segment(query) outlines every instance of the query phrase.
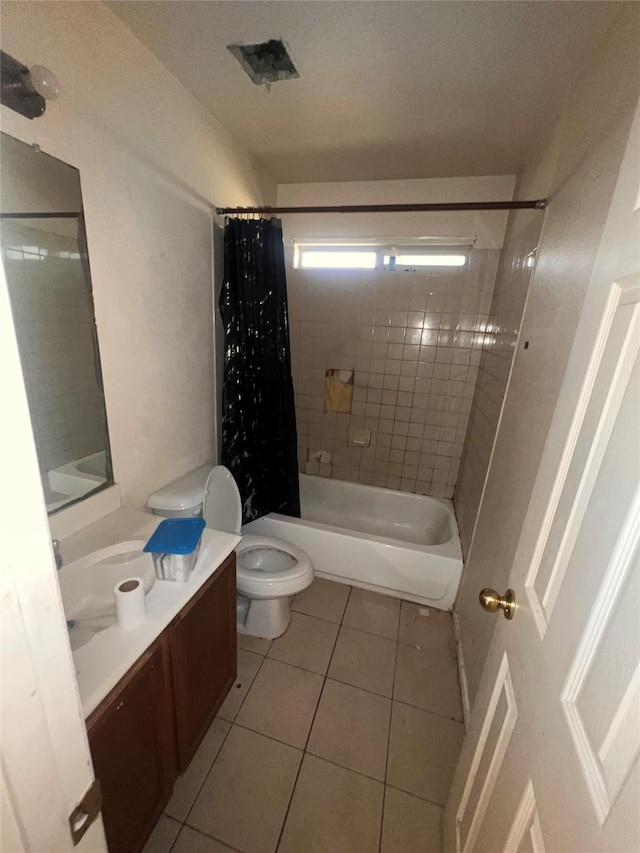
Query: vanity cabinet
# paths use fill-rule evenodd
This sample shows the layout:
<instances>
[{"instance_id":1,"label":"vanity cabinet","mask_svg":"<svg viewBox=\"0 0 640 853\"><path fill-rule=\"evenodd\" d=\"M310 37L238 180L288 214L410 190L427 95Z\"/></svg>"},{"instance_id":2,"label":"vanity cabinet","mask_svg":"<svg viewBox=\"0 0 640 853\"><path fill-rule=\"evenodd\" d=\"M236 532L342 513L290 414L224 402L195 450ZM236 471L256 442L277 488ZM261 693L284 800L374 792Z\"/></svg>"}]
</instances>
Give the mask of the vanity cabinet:
<instances>
[{"instance_id":1,"label":"vanity cabinet","mask_svg":"<svg viewBox=\"0 0 640 853\"><path fill-rule=\"evenodd\" d=\"M237 668L236 641L236 601L235 554L232 554L169 625L176 721L178 764L181 773L185 771L206 731L235 680Z\"/></svg>"},{"instance_id":2,"label":"vanity cabinet","mask_svg":"<svg viewBox=\"0 0 640 853\"><path fill-rule=\"evenodd\" d=\"M103 819L110 853L136 853L141 849L170 796L177 773L173 703L170 671L169 636L166 630L134 665L116 687L86 721L95 774L101 785Z\"/></svg>"},{"instance_id":3,"label":"vanity cabinet","mask_svg":"<svg viewBox=\"0 0 640 853\"><path fill-rule=\"evenodd\" d=\"M168 801L178 774L184 772L236 677L236 635L235 554L231 554L184 607L89 717L86 722L95 775L102 789L102 812L109 853L139 853Z\"/></svg>"}]
</instances>

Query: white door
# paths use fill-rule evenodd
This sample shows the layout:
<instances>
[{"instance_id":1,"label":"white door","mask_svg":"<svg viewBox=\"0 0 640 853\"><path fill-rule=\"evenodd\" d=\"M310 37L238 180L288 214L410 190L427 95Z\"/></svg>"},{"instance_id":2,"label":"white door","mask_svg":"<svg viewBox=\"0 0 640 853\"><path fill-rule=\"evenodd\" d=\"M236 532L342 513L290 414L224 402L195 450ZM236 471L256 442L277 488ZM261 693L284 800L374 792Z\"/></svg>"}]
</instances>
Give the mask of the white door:
<instances>
[{"instance_id":1,"label":"white door","mask_svg":"<svg viewBox=\"0 0 640 853\"><path fill-rule=\"evenodd\" d=\"M74 849L69 818L94 779L55 570L44 502L4 273L0 263L0 391L3 415L0 421L0 645L1 662L0 683L1 764L0 783L0 850L5 853L66 853ZM106 851L102 821L98 818L86 831L75 850L90 853Z\"/></svg>"},{"instance_id":2,"label":"white door","mask_svg":"<svg viewBox=\"0 0 640 853\"><path fill-rule=\"evenodd\" d=\"M636 116L582 313L581 319L509 580L518 604L513 620L507 621L500 612L485 616L498 621L445 813L445 850L463 853L526 853L603 853L608 850L635 853L640 850L640 562L640 276L638 212L639 126Z\"/></svg>"}]
</instances>

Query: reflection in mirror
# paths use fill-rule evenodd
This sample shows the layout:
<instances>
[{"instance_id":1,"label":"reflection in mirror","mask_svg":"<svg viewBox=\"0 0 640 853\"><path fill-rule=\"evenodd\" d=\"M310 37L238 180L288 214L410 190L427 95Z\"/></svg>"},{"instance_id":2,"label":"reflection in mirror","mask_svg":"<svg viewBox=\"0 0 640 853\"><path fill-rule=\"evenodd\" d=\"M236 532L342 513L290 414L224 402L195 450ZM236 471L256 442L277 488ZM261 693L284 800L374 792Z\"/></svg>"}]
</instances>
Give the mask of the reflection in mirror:
<instances>
[{"instance_id":1,"label":"reflection in mirror","mask_svg":"<svg viewBox=\"0 0 640 853\"><path fill-rule=\"evenodd\" d=\"M71 166L1 133L1 165L2 181L0 193L2 261L5 269L46 503L50 513L113 483L104 397L83 216L79 172Z\"/></svg>"}]
</instances>

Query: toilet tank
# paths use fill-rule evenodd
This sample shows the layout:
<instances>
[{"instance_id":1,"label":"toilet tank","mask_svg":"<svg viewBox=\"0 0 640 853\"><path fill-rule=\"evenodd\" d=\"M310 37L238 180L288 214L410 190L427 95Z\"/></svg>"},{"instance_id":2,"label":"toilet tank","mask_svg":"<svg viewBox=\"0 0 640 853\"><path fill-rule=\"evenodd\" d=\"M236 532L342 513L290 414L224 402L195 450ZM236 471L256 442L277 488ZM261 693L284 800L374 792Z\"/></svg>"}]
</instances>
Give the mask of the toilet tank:
<instances>
[{"instance_id":1,"label":"toilet tank","mask_svg":"<svg viewBox=\"0 0 640 853\"><path fill-rule=\"evenodd\" d=\"M214 466L209 462L159 489L150 496L147 502L147 507L156 515L164 517L200 517L202 513L205 485L210 472Z\"/></svg>"}]
</instances>

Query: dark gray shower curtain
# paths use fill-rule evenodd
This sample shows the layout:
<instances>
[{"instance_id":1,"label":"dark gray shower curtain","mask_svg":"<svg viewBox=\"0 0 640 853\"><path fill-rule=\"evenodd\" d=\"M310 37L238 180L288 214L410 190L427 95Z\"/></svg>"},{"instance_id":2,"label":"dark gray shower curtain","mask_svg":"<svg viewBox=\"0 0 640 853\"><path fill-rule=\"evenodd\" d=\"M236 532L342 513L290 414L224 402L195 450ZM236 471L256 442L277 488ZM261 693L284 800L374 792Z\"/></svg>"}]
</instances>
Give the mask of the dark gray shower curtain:
<instances>
[{"instance_id":1,"label":"dark gray shower curtain","mask_svg":"<svg viewBox=\"0 0 640 853\"><path fill-rule=\"evenodd\" d=\"M285 266L281 224L276 220L253 220L231 219L226 223L224 245L224 277L219 306L224 328L224 363L222 445L221 461L232 472L240 491L245 522L271 512L300 516L297 464L297 444L293 385L291 375Z\"/></svg>"}]
</instances>

